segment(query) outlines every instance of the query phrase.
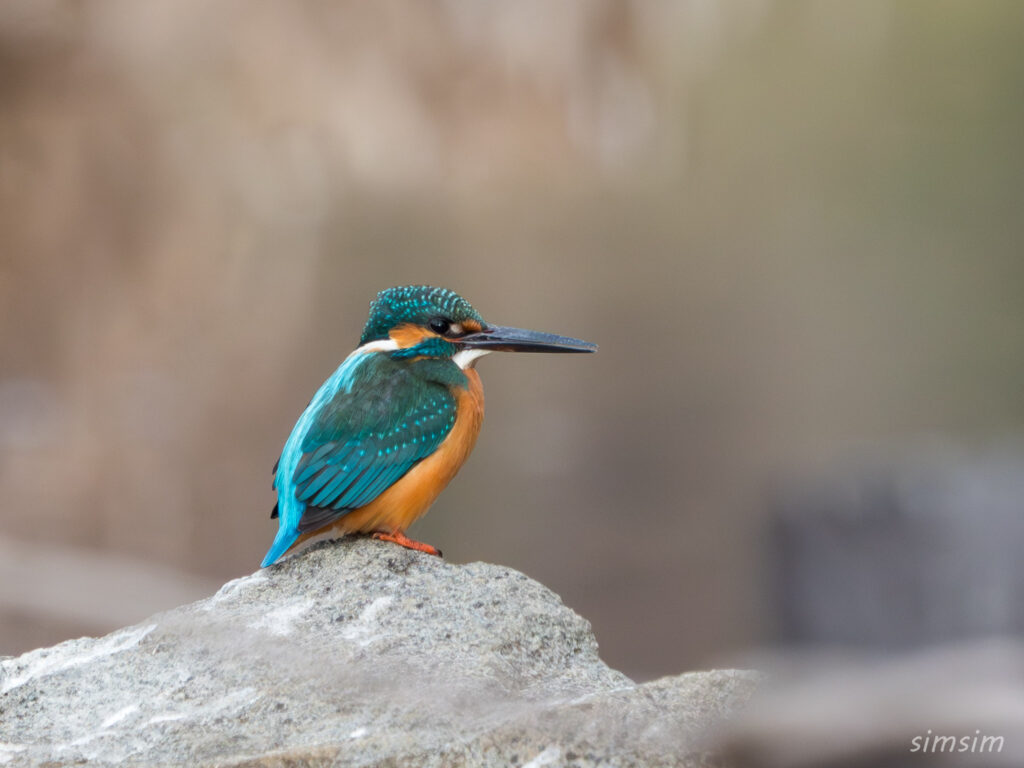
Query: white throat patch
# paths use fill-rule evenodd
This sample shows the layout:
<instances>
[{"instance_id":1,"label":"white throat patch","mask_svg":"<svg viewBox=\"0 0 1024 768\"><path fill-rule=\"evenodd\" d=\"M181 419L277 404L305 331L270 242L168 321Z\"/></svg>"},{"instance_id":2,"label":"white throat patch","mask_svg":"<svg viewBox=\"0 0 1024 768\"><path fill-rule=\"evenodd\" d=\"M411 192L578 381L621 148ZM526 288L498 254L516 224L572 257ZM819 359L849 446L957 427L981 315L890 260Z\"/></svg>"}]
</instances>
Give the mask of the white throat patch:
<instances>
[{"instance_id":1,"label":"white throat patch","mask_svg":"<svg viewBox=\"0 0 1024 768\"><path fill-rule=\"evenodd\" d=\"M476 360L484 355L489 354L491 350L481 349L465 349L457 352L451 359L463 370L474 367Z\"/></svg>"},{"instance_id":2,"label":"white throat patch","mask_svg":"<svg viewBox=\"0 0 1024 768\"><path fill-rule=\"evenodd\" d=\"M359 347L353 352L358 353L364 353L380 351L393 351L399 349L398 344L394 339L389 339L370 342Z\"/></svg>"}]
</instances>

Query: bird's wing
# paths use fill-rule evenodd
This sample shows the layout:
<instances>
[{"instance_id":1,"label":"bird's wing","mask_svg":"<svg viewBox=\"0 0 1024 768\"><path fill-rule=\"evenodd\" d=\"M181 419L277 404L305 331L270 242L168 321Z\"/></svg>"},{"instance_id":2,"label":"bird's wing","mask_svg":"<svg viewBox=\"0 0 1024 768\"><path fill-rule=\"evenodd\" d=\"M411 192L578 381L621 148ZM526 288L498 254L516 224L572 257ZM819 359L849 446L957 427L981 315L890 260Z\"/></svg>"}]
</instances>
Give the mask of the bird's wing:
<instances>
[{"instance_id":1,"label":"bird's wing","mask_svg":"<svg viewBox=\"0 0 1024 768\"><path fill-rule=\"evenodd\" d=\"M456 420L456 399L444 385L424 380L383 355L374 355L355 370L350 386L340 390L318 410L301 443L302 455L293 474L296 498L307 506L297 526L300 533L315 530L348 511L368 504L407 472L417 462L433 453L449 433Z\"/></svg>"}]
</instances>

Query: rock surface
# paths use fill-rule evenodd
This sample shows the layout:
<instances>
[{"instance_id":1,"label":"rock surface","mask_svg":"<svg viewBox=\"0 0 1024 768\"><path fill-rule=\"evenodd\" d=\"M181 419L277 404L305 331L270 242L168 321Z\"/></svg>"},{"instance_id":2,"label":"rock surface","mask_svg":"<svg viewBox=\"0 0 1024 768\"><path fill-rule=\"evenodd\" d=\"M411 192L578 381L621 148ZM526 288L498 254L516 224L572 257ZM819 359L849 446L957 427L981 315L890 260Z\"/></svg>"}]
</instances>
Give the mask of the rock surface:
<instances>
[{"instance_id":1,"label":"rock surface","mask_svg":"<svg viewBox=\"0 0 1024 768\"><path fill-rule=\"evenodd\" d=\"M0 764L254 766L328 765L337 766L697 766L713 760L697 739L749 696L755 683L753 674L733 671L694 673L638 685L601 662L590 626L543 586L510 569L480 563L457 565L381 542L353 539L321 544L278 565L227 584L212 597L101 638L82 638L0 662Z\"/></svg>"}]
</instances>

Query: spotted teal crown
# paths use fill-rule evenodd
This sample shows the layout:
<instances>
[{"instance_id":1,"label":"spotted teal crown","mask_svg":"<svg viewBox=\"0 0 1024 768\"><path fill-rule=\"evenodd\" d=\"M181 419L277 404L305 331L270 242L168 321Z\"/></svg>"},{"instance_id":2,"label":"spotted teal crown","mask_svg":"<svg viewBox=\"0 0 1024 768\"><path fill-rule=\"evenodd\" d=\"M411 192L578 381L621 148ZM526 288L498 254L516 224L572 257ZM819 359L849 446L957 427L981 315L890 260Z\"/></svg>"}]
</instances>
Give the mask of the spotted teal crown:
<instances>
[{"instance_id":1,"label":"spotted teal crown","mask_svg":"<svg viewBox=\"0 0 1024 768\"><path fill-rule=\"evenodd\" d=\"M441 317L453 323L474 320L482 325L484 321L477 311L463 298L451 290L429 286L398 286L381 291L370 305L369 315L359 345L388 338L389 330L404 323L426 326L432 318Z\"/></svg>"}]
</instances>

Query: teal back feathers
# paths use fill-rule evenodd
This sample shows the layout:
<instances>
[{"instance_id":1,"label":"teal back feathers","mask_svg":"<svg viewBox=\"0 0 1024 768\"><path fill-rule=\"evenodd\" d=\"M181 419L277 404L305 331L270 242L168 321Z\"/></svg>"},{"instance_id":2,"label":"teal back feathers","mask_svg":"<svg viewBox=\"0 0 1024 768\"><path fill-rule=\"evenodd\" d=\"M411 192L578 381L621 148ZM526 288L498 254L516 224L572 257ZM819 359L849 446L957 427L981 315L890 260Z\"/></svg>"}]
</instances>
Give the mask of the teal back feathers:
<instances>
[{"instance_id":1,"label":"teal back feathers","mask_svg":"<svg viewBox=\"0 0 1024 768\"><path fill-rule=\"evenodd\" d=\"M456 402L448 386L465 384L465 374L449 361L425 360L412 365L404 365L381 354L370 354L356 367L346 385L351 391L360 393L359 397L334 397L321 408L302 438L300 446L302 454L293 473L294 493L300 503L325 510L322 514L311 514L297 526L301 532L323 525L320 519L338 516L331 513L366 505L405 473L414 464L434 451L456 423Z\"/></svg>"}]
</instances>

